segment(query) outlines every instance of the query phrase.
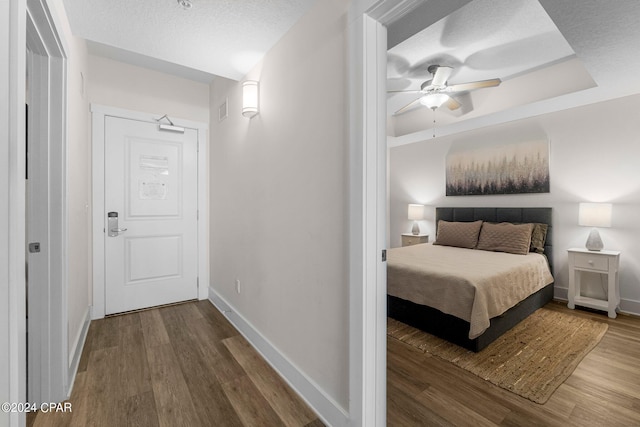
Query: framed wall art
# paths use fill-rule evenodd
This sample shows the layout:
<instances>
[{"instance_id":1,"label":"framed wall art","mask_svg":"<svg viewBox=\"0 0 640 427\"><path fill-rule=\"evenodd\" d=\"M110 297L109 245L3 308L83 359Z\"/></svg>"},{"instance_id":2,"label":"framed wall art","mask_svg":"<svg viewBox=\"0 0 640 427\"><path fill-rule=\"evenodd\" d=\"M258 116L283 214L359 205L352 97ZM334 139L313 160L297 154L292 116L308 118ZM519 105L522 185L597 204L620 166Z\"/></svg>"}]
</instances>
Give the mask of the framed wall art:
<instances>
[{"instance_id":1,"label":"framed wall art","mask_svg":"<svg viewBox=\"0 0 640 427\"><path fill-rule=\"evenodd\" d=\"M549 140L530 141L487 145L480 147L454 149L450 150L446 158L446 196L511 194L532 193L550 193L549 160Z\"/></svg>"}]
</instances>

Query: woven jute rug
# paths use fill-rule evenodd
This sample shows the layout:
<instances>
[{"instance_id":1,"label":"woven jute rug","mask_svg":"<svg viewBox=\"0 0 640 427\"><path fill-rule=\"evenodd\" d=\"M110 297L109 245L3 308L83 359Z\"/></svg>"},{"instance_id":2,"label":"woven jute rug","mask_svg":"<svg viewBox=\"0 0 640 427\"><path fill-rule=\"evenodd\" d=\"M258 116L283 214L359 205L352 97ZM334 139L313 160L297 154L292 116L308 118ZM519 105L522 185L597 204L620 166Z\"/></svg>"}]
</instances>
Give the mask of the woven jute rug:
<instances>
[{"instance_id":1,"label":"woven jute rug","mask_svg":"<svg viewBox=\"0 0 640 427\"><path fill-rule=\"evenodd\" d=\"M583 318L545 308L541 308L507 332L483 350L477 353L468 350L390 318L387 322L387 334L392 337L458 366L500 387L540 404L545 403L553 393L571 374L583 358L598 344L609 326L605 323Z\"/></svg>"}]
</instances>

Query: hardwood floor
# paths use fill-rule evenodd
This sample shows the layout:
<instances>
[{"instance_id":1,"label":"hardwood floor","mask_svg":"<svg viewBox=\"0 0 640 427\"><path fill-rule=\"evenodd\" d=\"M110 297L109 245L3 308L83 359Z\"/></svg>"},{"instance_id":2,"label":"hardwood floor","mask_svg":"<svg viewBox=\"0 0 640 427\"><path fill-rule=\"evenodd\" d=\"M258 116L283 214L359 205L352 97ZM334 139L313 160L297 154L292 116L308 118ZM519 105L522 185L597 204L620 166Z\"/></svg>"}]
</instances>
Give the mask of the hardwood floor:
<instances>
[{"instance_id":1,"label":"hardwood floor","mask_svg":"<svg viewBox=\"0 0 640 427\"><path fill-rule=\"evenodd\" d=\"M71 398L72 413L41 413L29 419L29 425L45 426L323 426L322 422L312 412L207 300L92 321ZM539 405L495 386L445 361L426 355L412 347L393 339L388 339L387 398L387 420L389 426L640 426L640 318L622 315L610 320L604 313L567 309L564 304L550 303L549 308L608 322L609 329L599 345L586 356L575 371L544 405Z\"/></svg>"},{"instance_id":2,"label":"hardwood floor","mask_svg":"<svg viewBox=\"0 0 640 427\"><path fill-rule=\"evenodd\" d=\"M71 398L72 413L41 413L29 417L29 426L171 426L324 426L315 413L302 401L216 309L207 301L199 301L107 318L92 322L88 334Z\"/></svg>"},{"instance_id":3,"label":"hardwood floor","mask_svg":"<svg viewBox=\"0 0 640 427\"><path fill-rule=\"evenodd\" d=\"M553 302L546 307L580 316L589 317L609 324L609 329L597 347L586 356L571 376L556 391L546 404L539 405L495 386L445 361L424 354L415 348L393 339L388 339L387 372L387 421L389 426L606 426L640 426L640 318L620 315L615 319L608 319L606 313L567 309L565 304Z\"/></svg>"}]
</instances>

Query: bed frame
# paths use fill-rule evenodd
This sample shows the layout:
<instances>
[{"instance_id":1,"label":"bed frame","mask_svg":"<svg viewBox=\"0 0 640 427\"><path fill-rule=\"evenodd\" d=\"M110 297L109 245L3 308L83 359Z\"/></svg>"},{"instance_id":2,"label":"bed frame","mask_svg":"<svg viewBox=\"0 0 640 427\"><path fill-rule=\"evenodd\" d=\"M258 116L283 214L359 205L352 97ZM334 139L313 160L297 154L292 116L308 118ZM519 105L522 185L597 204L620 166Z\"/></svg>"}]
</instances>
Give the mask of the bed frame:
<instances>
[{"instance_id":1,"label":"bed frame","mask_svg":"<svg viewBox=\"0 0 640 427\"><path fill-rule=\"evenodd\" d=\"M468 338L470 324L463 320L430 307L417 304L391 295L387 296L388 316L466 348L475 352L480 351L507 331L538 309L552 300L554 292L554 284L551 283L499 316L490 319L490 327L480 336L472 340ZM548 225L547 239L545 245L545 253L553 274L552 229L552 208L436 208L436 225L438 220L467 222L481 220L491 222L534 223L544 223Z\"/></svg>"}]
</instances>

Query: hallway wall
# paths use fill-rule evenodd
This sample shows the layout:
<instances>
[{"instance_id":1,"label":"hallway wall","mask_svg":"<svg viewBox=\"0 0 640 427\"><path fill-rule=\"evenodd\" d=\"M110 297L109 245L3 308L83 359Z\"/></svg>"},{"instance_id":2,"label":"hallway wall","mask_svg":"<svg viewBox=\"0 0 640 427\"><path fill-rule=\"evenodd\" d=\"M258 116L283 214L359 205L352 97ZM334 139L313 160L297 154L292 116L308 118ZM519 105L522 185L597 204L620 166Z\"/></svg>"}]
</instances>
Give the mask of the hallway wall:
<instances>
[{"instance_id":1,"label":"hallway wall","mask_svg":"<svg viewBox=\"0 0 640 427\"><path fill-rule=\"evenodd\" d=\"M92 273L91 262L91 234L90 227L91 209L90 205L91 185L90 161L91 157L89 104L86 92L86 81L88 77L87 48L84 40L72 37L70 41L72 51L69 60L67 78L68 112L69 116L68 139L68 192L67 196L69 228L68 256L69 262L67 299L68 303L68 332L69 358L73 357L80 340L84 323L90 319L88 308L92 305L91 294Z\"/></svg>"},{"instance_id":2,"label":"hallway wall","mask_svg":"<svg viewBox=\"0 0 640 427\"><path fill-rule=\"evenodd\" d=\"M177 117L189 120L209 123L209 85L121 62L111 59L93 55L89 55L89 69L90 75L89 92L90 102L107 106L142 112L156 113L160 115L167 114L171 117Z\"/></svg>"},{"instance_id":3,"label":"hallway wall","mask_svg":"<svg viewBox=\"0 0 640 427\"><path fill-rule=\"evenodd\" d=\"M249 120L241 115L241 83L218 78L211 84L211 287L241 316L338 407L349 410L349 262L348 239L349 203L347 77L347 2L339 0L318 1L245 78L260 81L260 114ZM218 121L218 107L227 101L229 115L224 121ZM235 289L235 280L240 280L240 294Z\"/></svg>"}]
</instances>

